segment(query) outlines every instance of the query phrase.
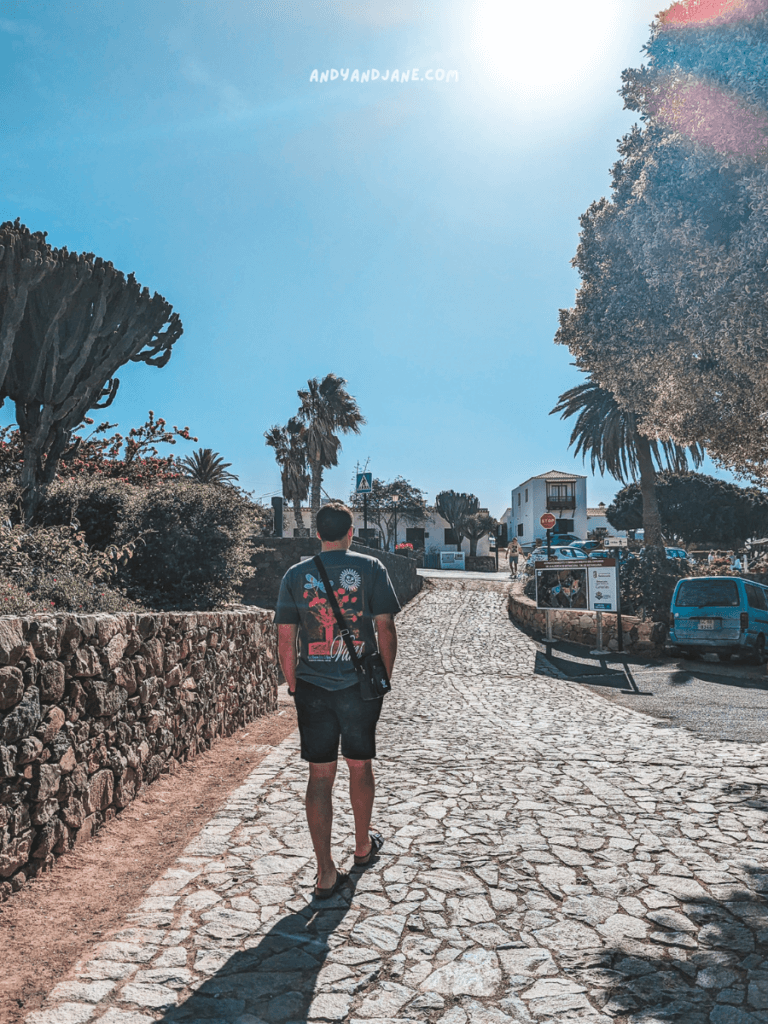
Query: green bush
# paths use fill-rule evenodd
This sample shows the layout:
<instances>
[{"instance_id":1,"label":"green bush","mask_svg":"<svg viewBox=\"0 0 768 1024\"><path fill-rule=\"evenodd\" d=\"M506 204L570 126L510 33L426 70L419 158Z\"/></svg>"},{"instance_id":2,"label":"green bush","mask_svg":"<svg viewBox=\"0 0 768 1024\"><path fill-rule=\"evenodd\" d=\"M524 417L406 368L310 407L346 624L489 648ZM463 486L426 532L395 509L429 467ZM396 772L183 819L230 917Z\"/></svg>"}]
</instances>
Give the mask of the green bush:
<instances>
[{"instance_id":1,"label":"green bush","mask_svg":"<svg viewBox=\"0 0 768 1024\"><path fill-rule=\"evenodd\" d=\"M135 540L135 553L120 570L119 579L130 596L148 606L161 609L210 609L236 598L238 585L253 572L250 565L252 546L250 538L260 525L261 511L236 488L181 481L175 481L139 491L123 508L113 541L121 546Z\"/></svg>"},{"instance_id":2,"label":"green bush","mask_svg":"<svg viewBox=\"0 0 768 1024\"><path fill-rule=\"evenodd\" d=\"M146 489L110 479L80 477L55 482L43 496L36 521L43 526L66 525L75 520L83 532L89 546L104 551L111 545L116 543L122 526L128 517L128 510L146 493Z\"/></svg>"},{"instance_id":3,"label":"green bush","mask_svg":"<svg viewBox=\"0 0 768 1024\"><path fill-rule=\"evenodd\" d=\"M117 574L97 592L91 590L92 577L84 565L70 573L63 552L59 564L52 554L45 563L56 577L38 571L31 591L19 575L9 575L0 557L0 581L16 582L22 591L2 593L10 610L27 611L26 600L68 610L114 610L133 601L150 608L207 610L237 598L237 585L252 573L250 536L262 532L267 510L252 501L237 488L179 480L141 487L114 480L84 477L55 482L45 494L38 514L39 525L27 534L48 538L42 546L50 549L58 530L80 536L94 560L99 554ZM18 522L18 490L10 484L0 485L0 520Z\"/></svg>"},{"instance_id":4,"label":"green bush","mask_svg":"<svg viewBox=\"0 0 768 1024\"><path fill-rule=\"evenodd\" d=\"M75 613L110 612L137 609L137 605L129 599L116 584L117 558L90 548L81 532L71 526L35 527L11 526L7 520L0 527L0 614L21 614L66 612Z\"/></svg>"},{"instance_id":5,"label":"green bush","mask_svg":"<svg viewBox=\"0 0 768 1024\"><path fill-rule=\"evenodd\" d=\"M668 559L663 551L654 548L645 550L637 558L629 559L620 566L620 583L622 610L626 613L668 624L672 596L677 582L681 577L690 575L690 569L682 559Z\"/></svg>"}]
</instances>

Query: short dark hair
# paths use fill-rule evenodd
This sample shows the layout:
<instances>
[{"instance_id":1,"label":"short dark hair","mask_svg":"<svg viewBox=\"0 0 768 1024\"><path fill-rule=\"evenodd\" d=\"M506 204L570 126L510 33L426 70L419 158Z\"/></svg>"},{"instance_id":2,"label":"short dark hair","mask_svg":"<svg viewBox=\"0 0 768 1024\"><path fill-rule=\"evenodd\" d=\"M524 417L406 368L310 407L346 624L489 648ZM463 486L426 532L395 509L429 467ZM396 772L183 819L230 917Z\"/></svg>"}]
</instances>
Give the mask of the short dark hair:
<instances>
[{"instance_id":1,"label":"short dark hair","mask_svg":"<svg viewBox=\"0 0 768 1024\"><path fill-rule=\"evenodd\" d=\"M340 540L347 534L353 523L353 518L351 510L341 502L330 502L319 509L316 519L317 530L322 540L332 542Z\"/></svg>"}]
</instances>

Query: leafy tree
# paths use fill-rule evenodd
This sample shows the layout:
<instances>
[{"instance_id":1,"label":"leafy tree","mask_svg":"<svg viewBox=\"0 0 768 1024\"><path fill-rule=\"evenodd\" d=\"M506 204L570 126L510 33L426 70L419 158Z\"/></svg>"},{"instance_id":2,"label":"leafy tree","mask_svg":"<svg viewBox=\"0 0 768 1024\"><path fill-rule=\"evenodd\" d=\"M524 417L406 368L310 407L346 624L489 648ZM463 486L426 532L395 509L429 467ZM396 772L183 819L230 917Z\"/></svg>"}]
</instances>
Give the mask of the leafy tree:
<instances>
[{"instance_id":1,"label":"leafy tree","mask_svg":"<svg viewBox=\"0 0 768 1024\"><path fill-rule=\"evenodd\" d=\"M644 123L623 138L612 174L612 197L593 204L581 219L582 230L575 263L582 280L574 308L562 311L557 341L568 346L580 365L626 409L635 413L645 434L673 438L683 446L700 442L717 461L759 481L768 476L768 435L763 427L768 408L768 306L764 301L768 260L768 79L763 58L768 48L768 2L762 0L736 4L691 2L673 5L653 26L646 67L624 72L624 106L639 113Z\"/></svg>"},{"instance_id":2,"label":"leafy tree","mask_svg":"<svg viewBox=\"0 0 768 1024\"><path fill-rule=\"evenodd\" d=\"M436 510L449 524L457 539L457 551L461 550L462 539L466 536L465 525L469 517L479 513L479 500L475 495L450 491L442 491L436 496L435 503Z\"/></svg>"},{"instance_id":3,"label":"leafy tree","mask_svg":"<svg viewBox=\"0 0 768 1024\"><path fill-rule=\"evenodd\" d=\"M478 541L483 537L489 534L495 533L498 523L493 517L486 513L479 512L466 518L464 522L464 534L469 539L470 545L470 557L476 556Z\"/></svg>"},{"instance_id":4,"label":"leafy tree","mask_svg":"<svg viewBox=\"0 0 768 1024\"><path fill-rule=\"evenodd\" d=\"M181 320L162 296L143 290L132 273L126 277L109 263L89 253L80 254L50 247L43 232L32 233L18 221L0 224L0 405L9 397L15 404L15 413L23 445L21 474L25 520L31 524L44 489L54 480L59 459L69 446L71 433L90 410L110 406L120 385L115 371L131 360L164 367L170 357L172 346L182 334Z\"/></svg>"},{"instance_id":5,"label":"leafy tree","mask_svg":"<svg viewBox=\"0 0 768 1024\"><path fill-rule=\"evenodd\" d=\"M665 471L658 475L656 487L662 527L665 535L677 540L686 546L712 544L732 548L742 547L746 539L768 535L768 495L754 488L745 489L710 476L691 472L682 474ZM637 483L631 483L618 492L606 512L607 519L616 529L633 530L642 526L642 499Z\"/></svg>"},{"instance_id":6,"label":"leafy tree","mask_svg":"<svg viewBox=\"0 0 768 1024\"><path fill-rule=\"evenodd\" d=\"M264 433L266 444L275 450L275 457L281 471L283 497L293 505L294 519L300 536L309 536L304 524L301 506L308 496L311 477L307 471L307 454L305 429L296 416L289 420L287 425L283 427L276 425Z\"/></svg>"},{"instance_id":7,"label":"leafy tree","mask_svg":"<svg viewBox=\"0 0 768 1024\"><path fill-rule=\"evenodd\" d=\"M700 446L692 444L687 450L673 442L649 438L640 430L636 414L624 410L609 391L602 388L592 379L562 394L551 414L560 413L562 419L577 416L568 446L575 446L575 453L585 460L589 457L592 471L607 472L618 480L639 479L642 498L642 516L646 547L663 547L662 526L656 492L656 471L666 465L679 472L687 469L688 456L695 466L701 463L704 453Z\"/></svg>"},{"instance_id":8,"label":"leafy tree","mask_svg":"<svg viewBox=\"0 0 768 1024\"><path fill-rule=\"evenodd\" d=\"M237 476L227 471L232 463L225 463L220 455L209 448L201 449L186 457L180 463L184 470L184 475L189 479L199 483L221 485L238 480Z\"/></svg>"},{"instance_id":9,"label":"leafy tree","mask_svg":"<svg viewBox=\"0 0 768 1024\"><path fill-rule=\"evenodd\" d=\"M391 547L394 539L395 520L399 527L417 526L425 522L428 512L423 492L401 476L388 483L373 477L371 490L367 497L368 523L377 528L382 538L382 546L386 551ZM351 507L358 512L363 512L363 496L355 493L350 496Z\"/></svg>"},{"instance_id":10,"label":"leafy tree","mask_svg":"<svg viewBox=\"0 0 768 1024\"><path fill-rule=\"evenodd\" d=\"M298 418L306 429L306 440L307 456L311 474L311 532L314 537L316 530L316 516L320 507L323 470L337 465L341 443L337 433L360 433L360 428L365 422L356 401L345 388L346 381L330 372L321 380L314 378L308 381L307 389L297 391L301 402Z\"/></svg>"}]
</instances>

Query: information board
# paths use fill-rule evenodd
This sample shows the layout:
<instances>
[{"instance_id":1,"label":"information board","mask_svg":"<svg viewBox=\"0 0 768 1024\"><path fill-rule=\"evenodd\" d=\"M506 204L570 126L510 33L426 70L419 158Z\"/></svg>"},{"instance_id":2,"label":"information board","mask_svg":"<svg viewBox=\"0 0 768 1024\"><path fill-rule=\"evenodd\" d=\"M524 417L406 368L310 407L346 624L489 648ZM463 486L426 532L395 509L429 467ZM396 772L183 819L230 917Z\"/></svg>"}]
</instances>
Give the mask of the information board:
<instances>
[{"instance_id":1,"label":"information board","mask_svg":"<svg viewBox=\"0 0 768 1024\"><path fill-rule=\"evenodd\" d=\"M450 569L465 570L465 552L447 551L440 551L440 569Z\"/></svg>"},{"instance_id":2,"label":"information board","mask_svg":"<svg viewBox=\"0 0 768 1024\"><path fill-rule=\"evenodd\" d=\"M619 607L619 583L617 562L613 559L589 560L588 571L588 591L589 609L595 611L616 612Z\"/></svg>"},{"instance_id":3,"label":"information board","mask_svg":"<svg viewBox=\"0 0 768 1024\"><path fill-rule=\"evenodd\" d=\"M535 563L536 597L537 609L570 609L607 612L617 612L619 604L618 569L616 559L574 559L563 560L539 561Z\"/></svg>"}]
</instances>

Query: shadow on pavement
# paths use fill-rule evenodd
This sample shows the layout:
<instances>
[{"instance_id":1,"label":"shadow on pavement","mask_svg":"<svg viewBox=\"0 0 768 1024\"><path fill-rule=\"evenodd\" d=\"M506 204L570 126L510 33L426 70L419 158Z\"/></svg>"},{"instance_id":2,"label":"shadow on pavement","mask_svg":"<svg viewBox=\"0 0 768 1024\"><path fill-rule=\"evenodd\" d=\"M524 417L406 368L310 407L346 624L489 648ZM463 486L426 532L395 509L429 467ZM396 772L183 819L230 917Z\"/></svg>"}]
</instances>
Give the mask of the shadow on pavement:
<instances>
[{"instance_id":1,"label":"shadow on pavement","mask_svg":"<svg viewBox=\"0 0 768 1024\"><path fill-rule=\"evenodd\" d=\"M761 895L768 887L768 873L746 867L757 894L741 885L721 886L729 891L723 900L711 897L692 879L669 876L671 890L677 888L682 905L652 912L650 941L623 940L608 948L572 952L559 957L561 967L574 981L596 993L605 1014L633 1021L673 1021L682 1024L764 1024L768 1019L768 974L764 968L768 941L768 911Z\"/></svg>"},{"instance_id":2,"label":"shadow on pavement","mask_svg":"<svg viewBox=\"0 0 768 1024\"><path fill-rule=\"evenodd\" d=\"M669 684L677 686L688 685L696 681L706 682L735 687L768 691L768 678L762 679L754 677L721 674L716 671L708 672L704 670L685 668L670 672L668 678Z\"/></svg>"},{"instance_id":3,"label":"shadow on pavement","mask_svg":"<svg viewBox=\"0 0 768 1024\"><path fill-rule=\"evenodd\" d=\"M227 962L182 1004L166 1011L161 1019L164 1024L182 1024L189 1021L204 1021L208 1024L232 1024L240 1018L244 1021L264 1021L274 1024L306 1022L315 991L319 973L331 951L328 938L339 926L348 912L359 873L340 891L329 900L313 900L303 909L279 918L263 936L254 936L252 949L234 952ZM342 978L346 972L343 968L338 973ZM215 947L217 941L213 937L210 944Z\"/></svg>"}]
</instances>

